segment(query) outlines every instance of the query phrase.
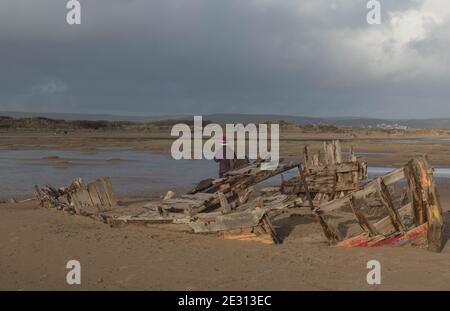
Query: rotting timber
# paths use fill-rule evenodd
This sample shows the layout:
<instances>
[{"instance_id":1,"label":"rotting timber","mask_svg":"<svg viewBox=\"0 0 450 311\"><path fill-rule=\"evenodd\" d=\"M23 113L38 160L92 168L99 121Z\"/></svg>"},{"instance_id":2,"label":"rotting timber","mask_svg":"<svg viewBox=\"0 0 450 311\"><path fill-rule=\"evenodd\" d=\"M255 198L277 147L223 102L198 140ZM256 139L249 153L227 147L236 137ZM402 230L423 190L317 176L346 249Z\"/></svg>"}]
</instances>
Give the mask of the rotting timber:
<instances>
[{"instance_id":1,"label":"rotting timber","mask_svg":"<svg viewBox=\"0 0 450 311\"><path fill-rule=\"evenodd\" d=\"M442 211L433 176L433 171L425 157L415 157L404 166L390 173L372 180L360 190L352 192L342 198L325 203L314 209L314 213L318 216L326 236L335 246L348 247L373 247L385 245L395 245L399 246L408 245L427 248L431 251L440 252L443 247L443 233L444 225L442 215Z\"/></svg>"},{"instance_id":2,"label":"rotting timber","mask_svg":"<svg viewBox=\"0 0 450 311\"><path fill-rule=\"evenodd\" d=\"M116 214L115 212L122 209L115 198L109 178L103 178L87 185L77 178L69 187L56 189L48 185L41 189L35 186L35 196L42 206L64 210L70 213L92 217L113 225L130 224L130 223L151 225L164 224L173 224L189 232L201 234L214 234L233 240L257 241L267 244L276 244L281 242L271 221L280 214L300 208L315 216L330 244L345 247L373 247L385 245L409 245L426 247L430 250L439 252L443 245L443 223L441 207L433 177L433 172L425 157L414 158L403 167L366 183L367 175L367 164L358 160L352 150L343 158L339 141L324 142L323 152L313 153L306 146L303 165L299 162L281 162L275 170L261 170L262 159L225 174L223 178L203 180L189 193L178 195L169 190L161 199L145 203L143 210ZM258 184L270 178L296 169L296 175L286 181L283 177L280 186L257 188Z\"/></svg>"},{"instance_id":3,"label":"rotting timber","mask_svg":"<svg viewBox=\"0 0 450 311\"><path fill-rule=\"evenodd\" d=\"M367 180L367 163L358 160L354 153L352 147L348 152L348 156L344 159L339 141L333 141L329 142L324 142L323 151L323 155L319 152L315 153L311 152L308 146L305 147L304 154L304 163L303 176L308 186L308 190L315 204L317 204L337 198L341 197L351 192L362 188L362 181ZM299 176L294 177L282 183L280 191L283 193L294 193L306 195L306 191L300 180L302 177L299 173Z\"/></svg>"}]
</instances>

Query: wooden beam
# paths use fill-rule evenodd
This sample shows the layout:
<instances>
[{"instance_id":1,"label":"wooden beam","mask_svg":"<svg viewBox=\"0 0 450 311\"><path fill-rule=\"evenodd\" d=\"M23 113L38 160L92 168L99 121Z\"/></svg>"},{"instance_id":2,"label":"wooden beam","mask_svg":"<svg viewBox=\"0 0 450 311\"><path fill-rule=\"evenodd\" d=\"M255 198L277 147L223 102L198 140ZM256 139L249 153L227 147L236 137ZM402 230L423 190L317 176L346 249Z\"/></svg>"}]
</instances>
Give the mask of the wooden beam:
<instances>
[{"instance_id":1,"label":"wooden beam","mask_svg":"<svg viewBox=\"0 0 450 311\"><path fill-rule=\"evenodd\" d=\"M306 181L304 173L304 169L300 166L298 167L300 186L303 187L308 202L311 210L314 210L314 206L311 195L309 191L308 185Z\"/></svg>"},{"instance_id":2,"label":"wooden beam","mask_svg":"<svg viewBox=\"0 0 450 311\"><path fill-rule=\"evenodd\" d=\"M335 164L338 164L342 162L342 154L341 145L339 140L334 140L333 143L333 149L335 157Z\"/></svg>"},{"instance_id":3,"label":"wooden beam","mask_svg":"<svg viewBox=\"0 0 450 311\"><path fill-rule=\"evenodd\" d=\"M385 184L385 185L389 185L401 180L402 179L405 177L404 170L403 166L402 168L395 169L395 170L383 176L382 177Z\"/></svg>"},{"instance_id":4,"label":"wooden beam","mask_svg":"<svg viewBox=\"0 0 450 311\"><path fill-rule=\"evenodd\" d=\"M350 197L350 204L351 208L361 227L364 231L368 232L370 236L375 236L379 234L375 228L365 216L361 211L361 200L356 198L352 195Z\"/></svg>"},{"instance_id":5,"label":"wooden beam","mask_svg":"<svg viewBox=\"0 0 450 311\"><path fill-rule=\"evenodd\" d=\"M221 192L217 192L217 194L220 204L222 211L223 214L227 214L231 212L232 210L232 209L227 199L223 193Z\"/></svg>"},{"instance_id":6,"label":"wooden beam","mask_svg":"<svg viewBox=\"0 0 450 311\"><path fill-rule=\"evenodd\" d=\"M236 229L253 227L258 225L262 217L265 215L266 211L259 209L254 210L239 212L235 212L228 214L216 216L212 216L207 213L203 214L198 214L196 219L190 222L189 224L196 233L216 232Z\"/></svg>"},{"instance_id":7,"label":"wooden beam","mask_svg":"<svg viewBox=\"0 0 450 311\"><path fill-rule=\"evenodd\" d=\"M441 252L444 245L443 237L444 233L444 224L442 214L442 209L439 196L434 182L433 173L432 175L433 170L428 163L426 157L420 157L415 159L416 164L419 172L421 186L424 191L426 205L428 230L427 233L428 250L436 252Z\"/></svg>"},{"instance_id":8,"label":"wooden beam","mask_svg":"<svg viewBox=\"0 0 450 311\"><path fill-rule=\"evenodd\" d=\"M420 225L424 223L426 218L425 208L422 193L422 189L417 177L415 170L414 159L411 159L404 168L404 172L408 185L408 193L409 199L412 204L412 207L414 211L415 224Z\"/></svg>"},{"instance_id":9,"label":"wooden beam","mask_svg":"<svg viewBox=\"0 0 450 311\"><path fill-rule=\"evenodd\" d=\"M402 234L406 232L406 228L402 222L398 212L394 207L390 193L387 187L384 183L382 178L377 178L376 181L377 187L377 191L381 200L382 203L388 213L388 214L395 229L401 232Z\"/></svg>"},{"instance_id":10,"label":"wooden beam","mask_svg":"<svg viewBox=\"0 0 450 311\"><path fill-rule=\"evenodd\" d=\"M305 145L304 150L304 167L307 168L311 165L311 160L309 146L307 145Z\"/></svg>"}]
</instances>

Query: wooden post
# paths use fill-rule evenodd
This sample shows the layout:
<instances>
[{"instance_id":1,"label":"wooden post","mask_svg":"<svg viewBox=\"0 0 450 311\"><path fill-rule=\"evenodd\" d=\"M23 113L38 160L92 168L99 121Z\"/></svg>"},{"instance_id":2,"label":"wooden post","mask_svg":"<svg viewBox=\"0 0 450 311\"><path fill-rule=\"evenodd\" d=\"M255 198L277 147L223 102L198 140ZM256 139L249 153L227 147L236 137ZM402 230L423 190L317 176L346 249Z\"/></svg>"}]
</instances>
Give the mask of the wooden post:
<instances>
[{"instance_id":1,"label":"wooden post","mask_svg":"<svg viewBox=\"0 0 450 311\"><path fill-rule=\"evenodd\" d=\"M437 192L432 173L432 169L429 165L427 160L425 157L421 157L415 160L419 173L421 186L424 191L426 205L428 229L427 233L428 247L429 251L440 252L444 245L443 239L444 225L442 215L442 210L439 197Z\"/></svg>"},{"instance_id":2,"label":"wooden post","mask_svg":"<svg viewBox=\"0 0 450 311\"><path fill-rule=\"evenodd\" d=\"M404 168L404 174L407 180L408 186L408 193L409 199L412 204L413 209L415 218L415 224L420 225L424 223L426 218L425 209L422 194L422 189L420 184L417 178L414 165L415 161L411 159Z\"/></svg>"},{"instance_id":3,"label":"wooden post","mask_svg":"<svg viewBox=\"0 0 450 311\"><path fill-rule=\"evenodd\" d=\"M310 160L311 162L310 155L309 146L307 145L305 145L304 150L304 167L306 168L310 166Z\"/></svg>"},{"instance_id":4,"label":"wooden post","mask_svg":"<svg viewBox=\"0 0 450 311\"><path fill-rule=\"evenodd\" d=\"M323 146L325 158L325 164L329 166L333 165L335 164L335 160L333 146L332 142L328 142L324 141Z\"/></svg>"},{"instance_id":5,"label":"wooden post","mask_svg":"<svg viewBox=\"0 0 450 311\"><path fill-rule=\"evenodd\" d=\"M335 164L340 163L342 163L342 154L341 145L339 140L334 140L333 143L333 148L334 154Z\"/></svg>"}]
</instances>

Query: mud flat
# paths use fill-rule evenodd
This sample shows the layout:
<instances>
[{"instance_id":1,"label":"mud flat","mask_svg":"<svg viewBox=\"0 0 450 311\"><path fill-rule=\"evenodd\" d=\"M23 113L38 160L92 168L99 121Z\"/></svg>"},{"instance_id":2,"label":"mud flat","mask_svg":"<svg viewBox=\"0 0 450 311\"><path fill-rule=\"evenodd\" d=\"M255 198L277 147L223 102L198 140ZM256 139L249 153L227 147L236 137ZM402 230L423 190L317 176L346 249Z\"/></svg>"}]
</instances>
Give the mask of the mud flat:
<instances>
[{"instance_id":1,"label":"mud flat","mask_svg":"<svg viewBox=\"0 0 450 311\"><path fill-rule=\"evenodd\" d=\"M340 139L344 150L352 146L373 166L401 166L413 156L426 153L433 165L450 165L450 135L445 131L424 130L408 131L395 134L357 130L340 133L328 132L324 133L312 132L306 132L281 128L280 133L280 153L282 157L298 157L305 145L309 145L312 149L320 149L324 140ZM103 150L122 148L138 150L147 150L163 154L170 155L170 147L175 138L170 136L170 129L155 129L151 131L71 131L66 134L47 132L0 132L0 149L9 150L59 150L89 152L97 152Z\"/></svg>"}]
</instances>

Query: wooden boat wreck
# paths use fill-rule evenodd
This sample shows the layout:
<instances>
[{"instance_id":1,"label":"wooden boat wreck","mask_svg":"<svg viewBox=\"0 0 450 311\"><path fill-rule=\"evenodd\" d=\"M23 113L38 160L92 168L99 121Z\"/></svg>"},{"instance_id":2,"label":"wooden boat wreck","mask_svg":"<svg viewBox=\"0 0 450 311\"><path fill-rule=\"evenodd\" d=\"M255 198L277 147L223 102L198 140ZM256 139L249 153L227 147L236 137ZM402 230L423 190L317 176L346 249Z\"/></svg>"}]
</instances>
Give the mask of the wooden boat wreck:
<instances>
[{"instance_id":1,"label":"wooden boat wreck","mask_svg":"<svg viewBox=\"0 0 450 311\"><path fill-rule=\"evenodd\" d=\"M112 210L118 206L116 198L113 191L111 181L109 177L103 177L93 182L86 184L79 178L75 179L68 187L62 187L58 189L46 184L41 190L35 185L33 190L35 198L41 207L52 208L65 211L71 214L76 214L100 219L104 221L108 217L105 213Z\"/></svg>"},{"instance_id":2,"label":"wooden boat wreck","mask_svg":"<svg viewBox=\"0 0 450 311\"><path fill-rule=\"evenodd\" d=\"M222 178L205 180L201 182L193 189L186 194L177 196L171 190L160 200L149 202L143 206L143 211L118 216L114 213L120 209L114 196L109 178L105 177L86 185L79 179L74 180L70 186L57 189L48 185L40 189L36 185L34 189L35 197L41 206L66 211L70 213L96 218L112 225L127 223L156 224L180 224L187 225L193 233L212 233L219 234L228 239L251 240L272 244L280 242L271 224L264 203L271 201L270 197L258 200L258 206L254 204L256 200L249 201L253 190L253 186L267 179L297 167L301 164L299 162L281 163L275 170L261 170L260 166L265 161L257 161L242 168L229 172Z\"/></svg>"},{"instance_id":3,"label":"wooden boat wreck","mask_svg":"<svg viewBox=\"0 0 450 311\"><path fill-rule=\"evenodd\" d=\"M443 246L443 223L441 207L434 182L432 169L424 157L413 158L407 165L388 174L367 182L367 164L358 160L351 150L344 160L339 142L325 142L323 158L319 153L312 154L306 147L304 165L298 162L281 162L275 170L261 170L261 159L246 166L229 172L222 178L204 180L186 194L177 195L170 190L159 200L148 202L139 210L129 211L117 204L109 178L103 178L87 185L77 178L68 188L56 189L48 185L41 189L35 186L35 196L41 206L63 210L72 213L96 218L113 226L128 224L162 225L171 224L193 233L218 235L231 240L257 241L267 244L276 244L281 242L271 221L280 214L298 209L305 210L316 217L330 244L343 247L373 247L385 245L411 245L425 247L433 251L440 251ZM255 189L257 185L267 179L292 170L297 170L297 175L278 186Z\"/></svg>"},{"instance_id":4,"label":"wooden boat wreck","mask_svg":"<svg viewBox=\"0 0 450 311\"><path fill-rule=\"evenodd\" d=\"M433 176L433 170L429 165L425 157L415 157L404 166L386 175L376 178L365 185L362 189L354 191L344 197L325 203L314 209L326 236L331 243L341 247L374 247L386 245L410 245L427 248L431 251L440 252L443 247L443 232L444 226L441 207Z\"/></svg>"}]
</instances>

